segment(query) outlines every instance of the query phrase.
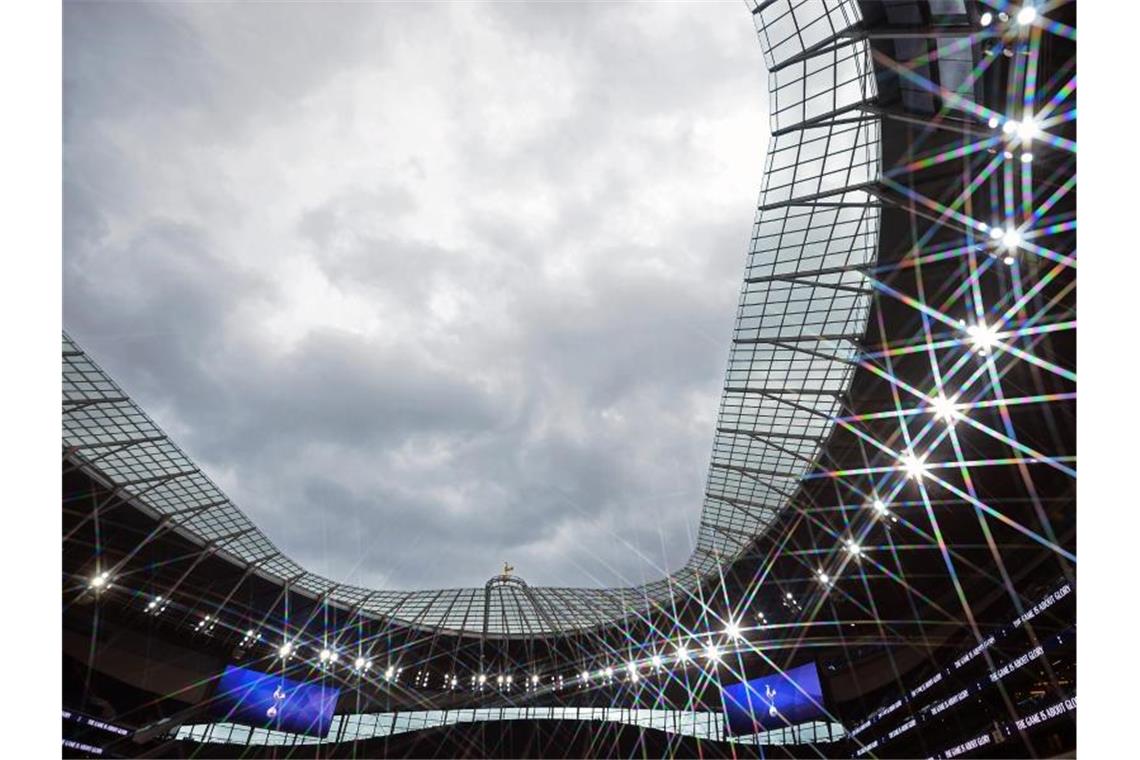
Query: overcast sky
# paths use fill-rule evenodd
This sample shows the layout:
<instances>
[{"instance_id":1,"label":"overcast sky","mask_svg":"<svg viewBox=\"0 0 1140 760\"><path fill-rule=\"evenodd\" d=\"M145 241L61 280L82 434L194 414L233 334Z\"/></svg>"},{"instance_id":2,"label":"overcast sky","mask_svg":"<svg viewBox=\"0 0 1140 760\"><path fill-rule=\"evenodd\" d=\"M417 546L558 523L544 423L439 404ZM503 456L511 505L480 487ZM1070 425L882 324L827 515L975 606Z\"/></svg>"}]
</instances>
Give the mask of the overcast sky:
<instances>
[{"instance_id":1,"label":"overcast sky","mask_svg":"<svg viewBox=\"0 0 1140 760\"><path fill-rule=\"evenodd\" d=\"M682 565L691 552L765 148L765 73L748 10L736 0L724 3L361 4L66 3L64 13L64 326L280 547L303 565L339 581L405 589L480 585L508 559L531 585L606 585L644 582Z\"/></svg>"}]
</instances>

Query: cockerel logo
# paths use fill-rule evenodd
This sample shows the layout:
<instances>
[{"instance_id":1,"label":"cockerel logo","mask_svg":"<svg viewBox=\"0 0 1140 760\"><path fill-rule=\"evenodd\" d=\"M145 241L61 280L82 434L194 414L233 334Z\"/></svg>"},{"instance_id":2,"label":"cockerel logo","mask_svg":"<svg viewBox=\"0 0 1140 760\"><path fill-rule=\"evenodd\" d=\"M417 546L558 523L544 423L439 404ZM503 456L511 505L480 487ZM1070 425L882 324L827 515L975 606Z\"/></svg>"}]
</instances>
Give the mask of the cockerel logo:
<instances>
[{"instance_id":1,"label":"cockerel logo","mask_svg":"<svg viewBox=\"0 0 1140 760\"><path fill-rule=\"evenodd\" d=\"M281 686L279 684L273 693L272 697L274 701L272 705L267 709L266 713L267 717L273 719L278 715L280 707L286 698L286 695Z\"/></svg>"},{"instance_id":2,"label":"cockerel logo","mask_svg":"<svg viewBox=\"0 0 1140 760\"><path fill-rule=\"evenodd\" d=\"M768 706L768 715L771 717L778 717L778 712L775 703L777 692L770 684L765 684L765 695Z\"/></svg>"}]
</instances>

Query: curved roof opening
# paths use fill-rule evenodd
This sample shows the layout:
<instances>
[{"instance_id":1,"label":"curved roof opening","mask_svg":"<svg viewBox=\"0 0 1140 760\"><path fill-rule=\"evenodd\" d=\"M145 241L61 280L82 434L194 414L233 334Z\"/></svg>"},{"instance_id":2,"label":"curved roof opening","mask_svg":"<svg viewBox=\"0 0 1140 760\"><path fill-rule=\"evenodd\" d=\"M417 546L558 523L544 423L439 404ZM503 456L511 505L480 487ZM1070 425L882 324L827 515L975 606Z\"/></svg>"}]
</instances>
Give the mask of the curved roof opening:
<instances>
[{"instance_id":1,"label":"curved roof opening","mask_svg":"<svg viewBox=\"0 0 1140 760\"><path fill-rule=\"evenodd\" d=\"M642 6L489 4L483 7L397 4L75 6L66 11L65 322L70 333L284 553L305 568L339 582L398 590L479 585L507 559L535 586L631 587L684 566L695 546L725 360L767 138L764 64L747 10L737 4L668 4L647 14Z\"/></svg>"}]
</instances>

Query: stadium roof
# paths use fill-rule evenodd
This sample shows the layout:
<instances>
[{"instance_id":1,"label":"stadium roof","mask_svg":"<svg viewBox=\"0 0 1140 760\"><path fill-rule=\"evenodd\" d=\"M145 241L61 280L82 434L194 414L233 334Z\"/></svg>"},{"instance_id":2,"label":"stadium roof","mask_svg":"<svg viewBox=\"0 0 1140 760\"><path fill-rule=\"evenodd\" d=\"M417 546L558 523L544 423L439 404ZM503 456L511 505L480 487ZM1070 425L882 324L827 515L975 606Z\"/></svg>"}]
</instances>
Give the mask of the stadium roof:
<instances>
[{"instance_id":1,"label":"stadium roof","mask_svg":"<svg viewBox=\"0 0 1140 760\"><path fill-rule=\"evenodd\" d=\"M858 341L866 329L872 291L863 284L862 269L874 263L879 210L865 187L879 177L879 118L872 113L851 116L852 109L874 98L875 85L867 42L857 39L835 51L826 45L857 26L860 16L856 2L826 6L762 3L753 16L771 76L772 130L757 218L746 265L696 545L686 565L657 582L629 588L531 588L520 582L489 582L485 587L415 591L387 591L340 584L304 569L282 552L71 338L63 338L63 447L90 475L209 549L331 604L424 628L504 635L523 635L594 627L669 601L735 558L759 536L794 495L801 477L815 463L852 376Z\"/></svg>"},{"instance_id":2,"label":"stadium roof","mask_svg":"<svg viewBox=\"0 0 1140 760\"><path fill-rule=\"evenodd\" d=\"M1059 20L984 22L967 2L834 2L764 0L752 12L770 75L772 136L729 357L696 547L685 566L655 583L628 588L532 588L513 576L464 589L389 591L345 585L309 572L281 552L73 341L64 336L64 452L69 461L198 546L322 603L419 628L511 638L590 629L684 598L746 553L761 567L732 605L747 607L762 585L792 587L804 605L788 613L836 623L895 620L898 636L929 636L929 625L977 625L980 611L1005 596L1016 609L1033 597L1033 585L1072 571L1075 564L1075 77L1071 55L1072 28Z\"/></svg>"}]
</instances>

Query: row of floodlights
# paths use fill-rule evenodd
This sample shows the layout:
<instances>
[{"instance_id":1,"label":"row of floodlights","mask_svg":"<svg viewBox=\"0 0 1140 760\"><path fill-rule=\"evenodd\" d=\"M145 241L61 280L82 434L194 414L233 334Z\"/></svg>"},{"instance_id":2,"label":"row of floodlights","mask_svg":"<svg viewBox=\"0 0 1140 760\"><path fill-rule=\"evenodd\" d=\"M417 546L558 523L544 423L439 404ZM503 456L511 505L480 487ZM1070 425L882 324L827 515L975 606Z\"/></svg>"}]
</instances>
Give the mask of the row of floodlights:
<instances>
[{"instance_id":1,"label":"row of floodlights","mask_svg":"<svg viewBox=\"0 0 1140 760\"><path fill-rule=\"evenodd\" d=\"M866 504L874 513L876 519L897 523L898 519L883 500L876 498ZM843 542L843 551L854 560L859 560L864 557L867 551L855 538L846 538ZM816 580L827 588L835 584L836 578L828 573L821 567L815 574ZM786 593L785 606L795 606L798 610L798 604L795 604L791 593Z\"/></svg>"},{"instance_id":2,"label":"row of floodlights","mask_svg":"<svg viewBox=\"0 0 1140 760\"><path fill-rule=\"evenodd\" d=\"M1012 18L1019 26L1030 26L1037 18L1038 12L1035 6L1028 4L1019 9L1012 17L1007 11L999 11L996 16L997 20L1002 23L1008 23ZM982 27L988 27L995 21L995 14L988 11L981 14L979 21Z\"/></svg>"},{"instance_id":3,"label":"row of floodlights","mask_svg":"<svg viewBox=\"0 0 1140 760\"><path fill-rule=\"evenodd\" d=\"M701 647L699 642L706 635L690 637L699 644L693 651L685 641L678 641L670 657L656 652L643 661L631 660L622 667L607 666L592 672L586 669L569 679L583 687L595 683L610 683L624 673L629 684L638 682L644 669L648 668L657 674L669 663L686 667L702 657L713 669L722 662L726 651L712 637ZM324 670L341 662L341 654L334 648L323 646L316 653L316 665ZM720 632L732 645L745 639L745 631L737 621L730 619ZM294 641L285 640L275 648L276 657L287 661L300 653L300 646ZM374 660L359 654L351 663L352 672L362 677L372 672ZM101 590L110 587L111 573L104 571L95 575L89 582L91 588ZM171 600L161 596L154 596L147 604L147 611L158 615ZM264 640L262 633L252 628L246 631L241 640L242 646L250 646ZM205 615L195 626L196 631L211 632L218 621L215 616ZM398 682L404 669L389 665L381 676L386 682ZM510 690L515 681L512 674L497 674L494 682L502 689ZM471 675L471 688L481 690L490 682L487 673ZM789 610L802 611L802 607L790 591L780 600ZM878 517L896 519L881 500L871 503ZM852 539L845 541L845 550L857 559L865 551ZM540 688L541 678L533 674L523 680L528 690ZM443 678L444 686L455 690L460 685L458 676L451 674ZM551 676L551 683L556 690L563 688L566 680L563 675ZM429 674L421 670L416 679L416 686L427 686ZM835 581L820 569L817 580L829 586ZM761 611L755 614L762 629L770 624L765 614Z\"/></svg>"},{"instance_id":4,"label":"row of floodlights","mask_svg":"<svg viewBox=\"0 0 1140 760\"><path fill-rule=\"evenodd\" d=\"M699 655L694 655L685 643L677 643L674 654L670 659L656 652L644 661L631 660L623 668L631 682L638 682L642 668L648 667L658 672L669 661L685 664L695 661ZM611 681L619 671L612 666L608 666L593 673L585 669L577 676L582 685L594 681ZM724 652L715 642L711 641L699 650L707 662L715 664L721 662ZM333 665L339 661L341 655L333 649L324 646L317 653L317 663L322 667ZM277 647L277 656L284 661L298 655L299 647L294 642L286 641ZM734 642L743 639L743 632L738 623L730 621L723 630L724 635ZM372 670L373 662L368 658L359 655L353 662L352 669L362 675ZM398 681L403 669L390 666L382 673L385 681ZM515 683L512 674L499 674L494 678L497 686L509 688ZM471 685L481 689L488 684L489 678L486 673L471 675ZM538 675L532 675L524 682L530 687L539 687L541 680ZM444 677L445 683L455 689L459 683L458 676ZM260 640L261 636L251 629L242 642ZM764 613L759 613L758 617L763 627L768 624ZM557 676L552 679L560 687L564 682L564 676ZM417 683L425 676L422 672L417 678Z\"/></svg>"}]
</instances>

